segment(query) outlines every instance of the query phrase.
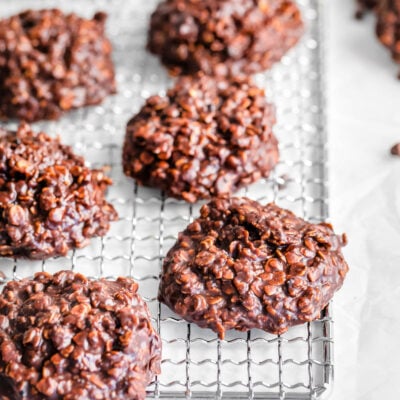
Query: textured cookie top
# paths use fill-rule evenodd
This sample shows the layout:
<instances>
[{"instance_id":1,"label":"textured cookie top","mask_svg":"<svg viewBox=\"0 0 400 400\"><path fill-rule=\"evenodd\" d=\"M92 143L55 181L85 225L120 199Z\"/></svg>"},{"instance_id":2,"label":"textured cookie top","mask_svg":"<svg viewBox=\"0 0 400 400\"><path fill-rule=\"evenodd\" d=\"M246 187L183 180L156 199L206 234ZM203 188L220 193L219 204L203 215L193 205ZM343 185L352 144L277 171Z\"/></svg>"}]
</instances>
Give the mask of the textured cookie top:
<instances>
[{"instance_id":1,"label":"textured cookie top","mask_svg":"<svg viewBox=\"0 0 400 400\"><path fill-rule=\"evenodd\" d=\"M379 1L376 9L378 18L377 29L377 35L382 43L391 50L393 59L398 63L400 63L400 2L395 0L383 0Z\"/></svg>"},{"instance_id":2,"label":"textured cookie top","mask_svg":"<svg viewBox=\"0 0 400 400\"><path fill-rule=\"evenodd\" d=\"M295 3L289 0L167 0L160 3L151 18L148 41L148 50L160 56L161 60L170 70L174 74L192 74L197 71L201 70L208 74L226 75L251 74L268 68L277 61L293 46L297 43L303 31L303 25L300 12Z\"/></svg>"},{"instance_id":3,"label":"textured cookie top","mask_svg":"<svg viewBox=\"0 0 400 400\"><path fill-rule=\"evenodd\" d=\"M216 331L222 339L228 329L247 330L257 328L276 334L285 332L290 326L316 319L337 290L341 287L348 268L340 249L345 243L345 237L336 236L329 224L311 224L274 204L263 205L246 198L223 198L214 200L202 207L199 217L180 234L178 240L165 258L159 292L159 299L185 319Z\"/></svg>"},{"instance_id":4,"label":"textured cookie top","mask_svg":"<svg viewBox=\"0 0 400 400\"><path fill-rule=\"evenodd\" d=\"M62 145L58 139L53 139L42 132L37 134L33 132L27 124L22 124L17 132L7 131L0 128L0 255L41 259L57 255L64 255L72 248L85 246L91 237L105 234L108 230L110 222L118 217L112 205L106 202L104 194L111 181L102 170L92 170L85 166L83 158L74 154L69 146Z\"/></svg>"},{"instance_id":5,"label":"textured cookie top","mask_svg":"<svg viewBox=\"0 0 400 400\"><path fill-rule=\"evenodd\" d=\"M59 118L62 112L85 105L98 104L110 93L115 93L114 69L111 57L111 44L105 36L105 25L106 15L98 12L93 19L83 19L74 14L63 14L59 9L35 11L30 10L0 21L0 119L19 118L29 121Z\"/></svg>"},{"instance_id":6,"label":"textured cookie top","mask_svg":"<svg viewBox=\"0 0 400 400\"><path fill-rule=\"evenodd\" d=\"M0 296L0 398L4 391L21 394L15 400L62 399L67 400L90 399L106 400L111 399L144 399L146 387L160 370L161 341L150 322L150 317L146 304L137 293L138 284L128 278L119 278L115 281L104 280L91 281L82 275L66 270L53 275L38 272L33 280L10 281Z\"/></svg>"},{"instance_id":7,"label":"textured cookie top","mask_svg":"<svg viewBox=\"0 0 400 400\"><path fill-rule=\"evenodd\" d=\"M225 193L230 193L262 177L267 177L278 160L277 142L272 132L275 121L274 108L267 102L263 90L255 86L249 78L217 79L202 75L192 77L185 77L178 79L174 87L170 89L165 97L157 96L150 97L140 111L128 123L123 153L124 172L135 179L141 184L159 188L165 191L168 195L191 202Z\"/></svg>"}]
</instances>

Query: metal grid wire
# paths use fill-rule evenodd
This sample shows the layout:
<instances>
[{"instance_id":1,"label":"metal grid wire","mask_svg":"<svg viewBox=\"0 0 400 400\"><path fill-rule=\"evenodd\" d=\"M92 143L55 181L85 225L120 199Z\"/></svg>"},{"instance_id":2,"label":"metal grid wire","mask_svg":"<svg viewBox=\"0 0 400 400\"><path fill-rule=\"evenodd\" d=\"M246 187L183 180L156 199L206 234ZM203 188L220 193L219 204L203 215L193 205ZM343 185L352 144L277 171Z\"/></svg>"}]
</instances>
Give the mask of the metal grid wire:
<instances>
[{"instance_id":1,"label":"metal grid wire","mask_svg":"<svg viewBox=\"0 0 400 400\"><path fill-rule=\"evenodd\" d=\"M120 216L106 237L94 239L88 247L71 253L67 258L58 258L41 262L19 261L7 259L0 260L0 270L7 276L4 280L29 276L40 270L54 272L61 269L71 268L95 278L125 275L134 277L140 283L140 292L148 303L153 316L153 322L161 335L163 343L162 373L149 388L148 398L239 399L316 399L326 395L333 377L332 346L332 321L328 308L320 320L290 329L286 334L275 336L256 330L246 333L228 332L224 341L219 340L215 333L184 322L156 300L159 275L164 256L175 240L177 235L198 213L199 205L192 206L163 196L159 191L136 186L132 180L124 177L121 167L121 148L126 122L139 109L147 95L164 92L171 81L156 59L144 51L149 13L156 7L156 0L86 0L60 3L56 0L0 0L0 18L27 8L61 7L66 11L76 11L83 15L92 15L95 10L105 10L109 12L108 32L114 46L119 92L102 105L73 112L56 122L36 124L37 129L43 129L51 134L59 134L64 142L73 145L77 153L83 154L91 166L98 167L107 165L115 184L109 189L108 198L115 206ZM264 202L274 201L309 220L317 222L328 219L327 162L327 139L325 131L324 110L322 27L322 0L299 0L308 31L299 45L283 58L281 63L268 72L256 76L257 83L266 89L267 95L276 105L278 122L275 131L280 143L281 161L270 178L257 183L239 193Z\"/></svg>"}]
</instances>

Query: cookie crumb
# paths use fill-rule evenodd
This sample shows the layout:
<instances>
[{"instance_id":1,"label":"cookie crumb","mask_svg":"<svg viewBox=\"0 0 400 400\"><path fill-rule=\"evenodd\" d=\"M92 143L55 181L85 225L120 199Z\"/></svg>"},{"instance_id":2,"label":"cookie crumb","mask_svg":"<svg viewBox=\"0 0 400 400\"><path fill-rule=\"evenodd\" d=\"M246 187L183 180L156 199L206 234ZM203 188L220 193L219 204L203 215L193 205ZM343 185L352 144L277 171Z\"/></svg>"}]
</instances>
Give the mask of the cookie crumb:
<instances>
[{"instance_id":1,"label":"cookie crumb","mask_svg":"<svg viewBox=\"0 0 400 400\"><path fill-rule=\"evenodd\" d=\"M400 143L396 143L396 144L392 146L390 152L391 154L396 156L400 156Z\"/></svg>"}]
</instances>

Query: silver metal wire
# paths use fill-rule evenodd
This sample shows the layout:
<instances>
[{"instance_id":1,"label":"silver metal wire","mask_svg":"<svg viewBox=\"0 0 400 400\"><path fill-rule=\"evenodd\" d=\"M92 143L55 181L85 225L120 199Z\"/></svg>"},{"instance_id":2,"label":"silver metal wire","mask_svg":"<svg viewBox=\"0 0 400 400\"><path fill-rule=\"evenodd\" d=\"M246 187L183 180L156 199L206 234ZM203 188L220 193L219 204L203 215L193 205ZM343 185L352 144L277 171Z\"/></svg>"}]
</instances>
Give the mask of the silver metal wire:
<instances>
[{"instance_id":1,"label":"silver metal wire","mask_svg":"<svg viewBox=\"0 0 400 400\"><path fill-rule=\"evenodd\" d=\"M0 260L0 269L6 276L0 284L9 279L31 276L42 269L51 272L71 267L94 278L127 275L136 279L152 313L154 325L161 335L163 343L162 373L148 389L148 398L225 399L319 399L325 395L332 384L333 372L333 322L328 308L320 320L293 328L283 335L275 336L256 330L247 333L229 332L223 342L214 333L184 322L156 300L158 281L163 258L179 233L198 213L199 205L193 206L168 198L156 190L139 187L123 175L121 168L121 147L127 120L136 112L148 95L165 91L171 81L156 59L144 51L149 13L156 7L157 0L88 0L61 3L57 0L0 0L0 18L28 8L57 7L89 16L99 9L109 12L108 31L114 46L119 92L100 106L72 112L57 122L36 124L36 128L52 134L58 134L79 153L84 155L91 166L100 167L107 165L114 181L107 198L116 206L120 217L106 237L94 239L87 248L72 252L68 257L36 262L7 259ZM273 201L314 222L328 219L327 138L325 128L325 102L322 29L323 25L323 0L298 0L308 29L301 43L270 71L255 77L258 84L266 89L267 95L276 106L278 123L275 130L280 142L281 161L270 178L257 183L239 193L264 202Z\"/></svg>"}]
</instances>

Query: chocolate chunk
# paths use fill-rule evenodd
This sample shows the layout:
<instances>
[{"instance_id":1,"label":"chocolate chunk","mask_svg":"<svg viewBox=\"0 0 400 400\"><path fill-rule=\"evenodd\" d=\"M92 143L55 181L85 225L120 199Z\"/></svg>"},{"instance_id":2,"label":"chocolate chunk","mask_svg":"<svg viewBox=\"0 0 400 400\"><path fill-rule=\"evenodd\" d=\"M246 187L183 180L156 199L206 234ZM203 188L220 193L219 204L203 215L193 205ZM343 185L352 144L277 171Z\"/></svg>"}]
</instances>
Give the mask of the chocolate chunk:
<instances>
[{"instance_id":1,"label":"chocolate chunk","mask_svg":"<svg viewBox=\"0 0 400 400\"><path fill-rule=\"evenodd\" d=\"M356 18L361 19L364 15L366 11L374 9L377 5L379 1L380 0L357 0L357 5Z\"/></svg>"},{"instance_id":2,"label":"chocolate chunk","mask_svg":"<svg viewBox=\"0 0 400 400\"><path fill-rule=\"evenodd\" d=\"M0 398L8 396L15 400L63 399L67 400L90 399L104 400L113 399L145 399L147 386L160 371L161 351L161 340L152 326L148 309L144 301L137 293L138 284L130 278L119 278L115 281L104 280L91 281L82 275L68 271L62 271L52 275L45 273L37 273L33 280L26 279L8 282L0 296Z\"/></svg>"},{"instance_id":3,"label":"chocolate chunk","mask_svg":"<svg viewBox=\"0 0 400 400\"><path fill-rule=\"evenodd\" d=\"M152 15L147 47L153 53L159 56L163 64L174 74L192 74L200 70L208 74L227 75L250 74L270 68L275 62L279 61L286 52L297 43L303 32L303 25L300 12L296 4L289 0L184 0L166 0L160 3Z\"/></svg>"},{"instance_id":4,"label":"chocolate chunk","mask_svg":"<svg viewBox=\"0 0 400 400\"><path fill-rule=\"evenodd\" d=\"M191 202L226 193L230 193L263 177L267 177L278 160L277 141L271 130L275 122L274 108L265 100L264 91L255 86L248 78L235 77L230 80L209 77L201 74L194 77L183 77L177 80L175 86L168 91L166 97L154 96L149 98L139 113L130 120L128 124L123 151L123 165L125 174L136 179L139 184L159 188L165 191L167 195Z\"/></svg>"},{"instance_id":5,"label":"chocolate chunk","mask_svg":"<svg viewBox=\"0 0 400 400\"><path fill-rule=\"evenodd\" d=\"M246 198L219 198L200 208L200 217L192 222L179 236L177 241L165 258L159 291L159 299L186 320L216 331L222 339L226 330L235 329L242 331L257 328L276 334L285 332L290 326L317 319L336 291L341 287L348 268L341 251L346 242L345 236L336 236L329 223L313 224L309 223L272 203L265 206Z\"/></svg>"},{"instance_id":6,"label":"chocolate chunk","mask_svg":"<svg viewBox=\"0 0 400 400\"><path fill-rule=\"evenodd\" d=\"M58 139L51 138L44 133L35 134L27 124L22 123L16 132L0 129L0 256L26 257L36 259L42 259L53 256L64 255L71 249L86 246L91 237L105 235L109 228L110 221L117 219L117 215L112 205L106 202L104 195L107 188L112 182L110 178L106 177L103 170L92 170L85 166L83 158L74 154L69 146L62 145Z\"/></svg>"},{"instance_id":7,"label":"chocolate chunk","mask_svg":"<svg viewBox=\"0 0 400 400\"><path fill-rule=\"evenodd\" d=\"M390 151L392 155L399 156L400 156L400 143L396 143L398 144L393 145Z\"/></svg>"},{"instance_id":8,"label":"chocolate chunk","mask_svg":"<svg viewBox=\"0 0 400 400\"><path fill-rule=\"evenodd\" d=\"M400 65L400 5L398 1L394 0L379 0L377 8L377 14L378 20L376 30L378 37L382 44L386 46L391 51L393 60ZM400 72L399 77L400 79Z\"/></svg>"},{"instance_id":9,"label":"chocolate chunk","mask_svg":"<svg viewBox=\"0 0 400 400\"><path fill-rule=\"evenodd\" d=\"M37 11L29 10L0 21L0 119L18 118L29 121L45 119L58 119L63 112L87 105L99 104L108 95L116 91L113 63L111 57L112 46L105 34L106 13L98 13L91 19L83 19L74 14L63 14L59 9Z\"/></svg>"}]
</instances>

